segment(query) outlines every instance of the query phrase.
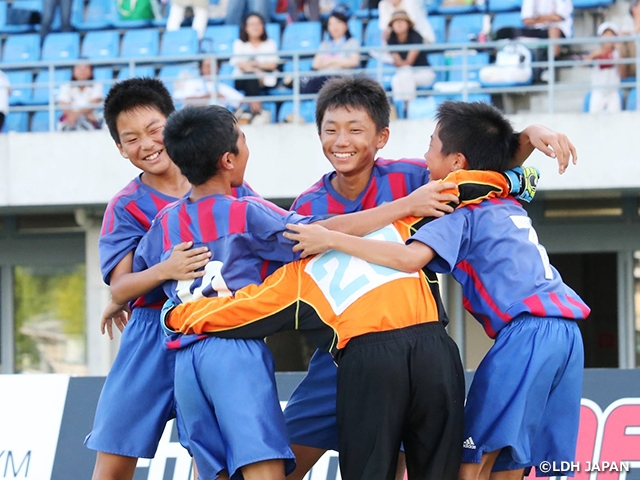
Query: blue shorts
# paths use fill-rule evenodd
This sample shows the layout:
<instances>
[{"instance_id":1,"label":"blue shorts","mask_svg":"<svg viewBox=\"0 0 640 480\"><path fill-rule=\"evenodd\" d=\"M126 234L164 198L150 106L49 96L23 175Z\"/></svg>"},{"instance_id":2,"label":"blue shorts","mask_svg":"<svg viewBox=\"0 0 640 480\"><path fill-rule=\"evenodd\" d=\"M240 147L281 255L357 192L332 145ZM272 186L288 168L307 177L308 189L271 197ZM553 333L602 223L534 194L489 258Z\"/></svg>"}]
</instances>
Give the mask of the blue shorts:
<instances>
[{"instance_id":1,"label":"blue shorts","mask_svg":"<svg viewBox=\"0 0 640 480\"><path fill-rule=\"evenodd\" d=\"M316 350L309 363L308 373L291 395L284 412L286 422L290 437L291 443L323 449L338 451L338 440L336 410L337 380L337 367L330 353L320 350Z\"/></svg>"},{"instance_id":2,"label":"blue shorts","mask_svg":"<svg viewBox=\"0 0 640 480\"><path fill-rule=\"evenodd\" d=\"M93 428L85 440L85 445L92 450L113 454L139 458L153 458L167 422L176 417L174 385L175 352L167 351L164 347L165 336L160 326L160 309L136 308L123 332L118 353L104 384L98 403ZM181 444L186 447L186 438L179 420L177 424Z\"/></svg>"},{"instance_id":3,"label":"blue shorts","mask_svg":"<svg viewBox=\"0 0 640 480\"><path fill-rule=\"evenodd\" d=\"M175 389L178 405L201 480L215 480L222 470L227 470L230 477L241 478L239 469L249 464L267 460L284 459L286 474L295 469L295 458L290 447L286 428L276 389L273 357L265 343L259 340L240 340L209 337L178 351L176 359L175 378Z\"/></svg>"},{"instance_id":4,"label":"blue shorts","mask_svg":"<svg viewBox=\"0 0 640 480\"><path fill-rule=\"evenodd\" d=\"M576 321L554 318L544 318L522 315L501 330L495 342L477 369L468 395L465 410L465 429L463 447L463 463L479 463L483 454L501 449L493 471L514 470L538 465L543 461L560 463L574 461L578 433L584 362L583 341ZM540 476L556 476L558 472L538 472Z\"/></svg>"}]
</instances>

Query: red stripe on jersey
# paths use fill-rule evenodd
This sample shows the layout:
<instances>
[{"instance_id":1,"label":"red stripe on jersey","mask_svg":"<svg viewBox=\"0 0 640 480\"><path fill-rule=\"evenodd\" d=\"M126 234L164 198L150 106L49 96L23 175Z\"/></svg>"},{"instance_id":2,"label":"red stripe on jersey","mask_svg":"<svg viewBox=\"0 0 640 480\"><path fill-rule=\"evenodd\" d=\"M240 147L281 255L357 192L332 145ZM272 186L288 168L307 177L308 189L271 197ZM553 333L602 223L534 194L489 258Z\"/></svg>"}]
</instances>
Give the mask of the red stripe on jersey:
<instances>
[{"instance_id":1,"label":"red stripe on jersey","mask_svg":"<svg viewBox=\"0 0 640 480\"><path fill-rule=\"evenodd\" d=\"M172 244L169 232L168 217L167 213L160 218L163 234L163 251L168 251L172 249Z\"/></svg>"},{"instance_id":2,"label":"red stripe on jersey","mask_svg":"<svg viewBox=\"0 0 640 480\"><path fill-rule=\"evenodd\" d=\"M104 215L103 223L101 229L100 236L104 236L108 233L111 233L113 230L114 223L113 206L109 204Z\"/></svg>"},{"instance_id":3,"label":"red stripe on jersey","mask_svg":"<svg viewBox=\"0 0 640 480\"><path fill-rule=\"evenodd\" d=\"M487 334L491 338L495 338L496 333L492 327L491 322L489 318L483 315L476 314L476 316L482 322L483 328ZM470 301L463 295L463 307L469 311L473 311Z\"/></svg>"},{"instance_id":4,"label":"red stripe on jersey","mask_svg":"<svg viewBox=\"0 0 640 480\"><path fill-rule=\"evenodd\" d=\"M473 281L476 290L486 303L502 321L507 322L511 319L506 313L501 311L497 306L484 286L482 282L473 268L466 260L463 260L457 264L457 267L468 275Z\"/></svg>"},{"instance_id":5,"label":"red stripe on jersey","mask_svg":"<svg viewBox=\"0 0 640 480\"><path fill-rule=\"evenodd\" d=\"M149 230L151 224L145 213L143 213L135 202L131 201L125 206L125 210L131 214L136 220L144 229L145 231Z\"/></svg>"},{"instance_id":6,"label":"red stripe on jersey","mask_svg":"<svg viewBox=\"0 0 640 480\"><path fill-rule=\"evenodd\" d=\"M264 281L268 275L268 273L269 261L265 260L264 260L262 264L260 275L261 279Z\"/></svg>"},{"instance_id":7,"label":"red stripe on jersey","mask_svg":"<svg viewBox=\"0 0 640 480\"><path fill-rule=\"evenodd\" d=\"M213 213L213 209L216 202L216 198L208 198L198 203L198 220L203 244L204 243L210 242L218 239L218 235L215 220Z\"/></svg>"},{"instance_id":8,"label":"red stripe on jersey","mask_svg":"<svg viewBox=\"0 0 640 480\"><path fill-rule=\"evenodd\" d=\"M387 176L392 194L394 200L407 196L407 191L406 178L403 173L396 172L394 173L389 173Z\"/></svg>"},{"instance_id":9,"label":"red stripe on jersey","mask_svg":"<svg viewBox=\"0 0 640 480\"><path fill-rule=\"evenodd\" d=\"M557 293L549 293L550 299L559 309L563 318L576 318L573 312L570 308L563 304L560 298Z\"/></svg>"},{"instance_id":10,"label":"red stripe on jersey","mask_svg":"<svg viewBox=\"0 0 640 480\"><path fill-rule=\"evenodd\" d=\"M244 233L246 230L246 218L247 202L241 202L237 201L231 203L229 209L229 235L233 234ZM282 212L286 213L283 209Z\"/></svg>"},{"instance_id":11,"label":"red stripe on jersey","mask_svg":"<svg viewBox=\"0 0 640 480\"><path fill-rule=\"evenodd\" d=\"M332 214L343 214L345 211L345 206L341 203L336 200L333 197L329 196L327 198L327 213Z\"/></svg>"},{"instance_id":12,"label":"red stripe on jersey","mask_svg":"<svg viewBox=\"0 0 640 480\"><path fill-rule=\"evenodd\" d=\"M523 302L527 307L532 315L542 317L546 317L547 315L546 309L537 294L524 300Z\"/></svg>"},{"instance_id":13,"label":"red stripe on jersey","mask_svg":"<svg viewBox=\"0 0 640 480\"><path fill-rule=\"evenodd\" d=\"M569 296L565 296L566 300L573 305L579 309L582 313L583 318L587 318L590 314L591 310L587 305L582 302L580 302Z\"/></svg>"},{"instance_id":14,"label":"red stripe on jersey","mask_svg":"<svg viewBox=\"0 0 640 480\"><path fill-rule=\"evenodd\" d=\"M311 215L311 202L308 202L301 205L295 210L298 214L308 216L306 215Z\"/></svg>"},{"instance_id":15,"label":"red stripe on jersey","mask_svg":"<svg viewBox=\"0 0 640 480\"><path fill-rule=\"evenodd\" d=\"M377 178L373 177L369 186L367 190L362 199L361 206L362 204L362 210L367 210L373 208L377 206L377 199L378 189Z\"/></svg>"},{"instance_id":16,"label":"red stripe on jersey","mask_svg":"<svg viewBox=\"0 0 640 480\"><path fill-rule=\"evenodd\" d=\"M183 242L193 241L193 236L190 230L191 223L191 219L187 211L186 203L182 203L178 212L180 241Z\"/></svg>"}]
</instances>

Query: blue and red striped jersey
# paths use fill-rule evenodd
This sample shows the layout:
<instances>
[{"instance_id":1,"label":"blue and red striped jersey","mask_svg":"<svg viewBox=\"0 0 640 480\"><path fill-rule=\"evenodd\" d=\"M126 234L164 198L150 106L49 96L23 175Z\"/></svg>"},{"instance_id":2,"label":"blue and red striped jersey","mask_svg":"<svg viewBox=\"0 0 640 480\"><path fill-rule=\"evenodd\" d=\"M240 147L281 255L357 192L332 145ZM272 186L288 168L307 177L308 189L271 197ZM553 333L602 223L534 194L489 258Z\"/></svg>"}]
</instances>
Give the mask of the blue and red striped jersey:
<instances>
[{"instance_id":1,"label":"blue and red striped jersey","mask_svg":"<svg viewBox=\"0 0 640 480\"><path fill-rule=\"evenodd\" d=\"M164 194L152 188L141 181L140 176L137 176L124 188L111 199L104 213L99 242L99 250L102 276L105 283L109 284L112 270L128 253L136 249L140 240L149 229L155 216L165 207L178 199ZM233 190L236 196L258 196L249 185L245 184ZM144 296L132 303L132 307L150 306ZM161 297L160 304L155 306L159 309L164 301Z\"/></svg>"},{"instance_id":2,"label":"blue and red striped jersey","mask_svg":"<svg viewBox=\"0 0 640 480\"><path fill-rule=\"evenodd\" d=\"M375 162L371 177L367 186L356 199L350 200L340 195L331 184L331 179L337 174L334 172L328 173L296 199L291 208L302 215L318 215L351 213L372 208L392 201L404 197L429 181L429 173L424 159L412 159L390 160L378 158Z\"/></svg>"},{"instance_id":3,"label":"blue and red striped jersey","mask_svg":"<svg viewBox=\"0 0 640 480\"><path fill-rule=\"evenodd\" d=\"M585 319L591 310L576 293L564 283L558 271L550 264L546 250L538 242L538 237L524 208L512 196L504 199L492 198L479 204L456 209L453 213L437 219L421 227L408 241L418 241L432 248L438 255L427 267L439 273L452 273L455 279L462 285L464 306L483 326L487 334L492 338L511 320L521 314L527 313L538 317L557 317L571 319Z\"/></svg>"},{"instance_id":4,"label":"blue and red striped jersey","mask_svg":"<svg viewBox=\"0 0 640 480\"><path fill-rule=\"evenodd\" d=\"M163 285L164 293L176 303L188 302L202 297L227 296L250 284L260 284L271 271L269 267L278 267L299 258L299 254L292 251L295 242L288 240L282 235L288 223L309 223L314 217L304 217L294 212L288 212L267 201L257 197L245 197L238 199L231 196L217 194L205 197L194 202L185 197L166 207L155 219L148 233L144 236L134 254L134 271L141 271L167 259L175 245L191 240L195 247L206 245L212 254L203 277L182 281L168 281Z\"/></svg>"}]
</instances>

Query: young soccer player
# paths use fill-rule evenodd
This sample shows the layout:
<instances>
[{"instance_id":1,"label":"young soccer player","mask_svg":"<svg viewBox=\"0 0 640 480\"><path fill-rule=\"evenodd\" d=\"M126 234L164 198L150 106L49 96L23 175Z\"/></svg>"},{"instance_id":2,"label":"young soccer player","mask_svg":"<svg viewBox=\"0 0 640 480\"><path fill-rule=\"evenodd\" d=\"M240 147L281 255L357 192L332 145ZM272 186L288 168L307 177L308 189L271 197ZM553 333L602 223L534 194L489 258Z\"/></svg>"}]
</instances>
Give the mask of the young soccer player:
<instances>
[{"instance_id":1,"label":"young soccer player","mask_svg":"<svg viewBox=\"0 0 640 480\"><path fill-rule=\"evenodd\" d=\"M230 196L231 189L242 184L249 153L244 136L231 113L222 106L187 107L169 117L164 132L164 143L171 158L193 187L189 195L166 207L157 217L134 253L134 272L152 268L169 256L174 246L187 242L208 247L213 254L201 277L186 281L168 280L163 286L165 292L175 303L185 302L205 296L226 296L248 284L259 283L275 268L298 257L291 251L292 243L282 236L287 222L309 222L311 218L287 212L266 201L249 197L238 199ZM245 479L280 479L294 467L294 461L276 391L272 356L262 340L239 341L210 338L205 339L182 337L179 343L185 347L176 356L175 395L201 479L215 479L226 472L231 478L240 470ZM402 216L407 210L407 200L400 200L367 214L356 214L363 220L361 228L364 232ZM326 220L326 225L352 230L353 219L344 217ZM433 199L458 200L454 195L436 193L441 189L428 185L424 190L436 192Z\"/></svg>"},{"instance_id":2,"label":"young soccer player","mask_svg":"<svg viewBox=\"0 0 640 480\"><path fill-rule=\"evenodd\" d=\"M99 400L93 428L85 442L87 447L98 451L93 480L124 480L133 478L138 457L153 458L167 421L176 416L173 389L173 369L175 354L165 352L160 344L162 336L158 323L160 308L166 297L157 287L168 278L184 280L196 278L204 273L194 271L208 262L209 254L205 247L192 248L190 243L178 244L167 260L143 272L132 273L133 252L159 210L188 192L191 187L164 150L162 134L166 118L175 110L170 95L160 80L146 78L135 78L115 84L105 100L105 121L120 153L143 172L110 200L104 217L99 245L103 278L110 287L113 299L103 315L101 329L112 337L112 320L123 333L118 354L109 373ZM131 299L131 317L122 314L122 308ZM252 193L249 188L242 186L237 195Z\"/></svg>"},{"instance_id":3,"label":"young soccer player","mask_svg":"<svg viewBox=\"0 0 640 480\"><path fill-rule=\"evenodd\" d=\"M291 209L305 215L344 214L369 209L405 196L429 181L429 172L423 159L384 160L376 157L378 150L385 146L389 138L389 105L383 88L373 80L362 76L334 78L325 83L318 96L316 111L316 124L323 151L334 170L323 177L294 201ZM326 450L338 450L335 407L336 403L336 366L330 354L318 349L311 359L307 375L293 393L285 410L285 417L297 463L296 471L288 478L292 480L301 480ZM520 165L536 147L547 155L557 158L560 173L564 172L572 155L576 159L575 149L567 137L537 125L531 125L518 135L514 134L521 146L514 158L514 164ZM437 278L431 273L430 282L435 298L440 302ZM403 471L401 458L398 478L402 478Z\"/></svg>"},{"instance_id":4,"label":"young soccer player","mask_svg":"<svg viewBox=\"0 0 640 480\"><path fill-rule=\"evenodd\" d=\"M289 226L295 233L285 235L300 242L296 249L307 255L333 249L382 265L408 272L418 271L425 265L439 273L450 273L462 284L466 308L481 322L487 334L496 340L476 371L466 402L463 456L459 479L519 480L530 467L548 460L553 465L569 464L574 460L578 428L583 367L583 344L576 321L587 317L590 310L573 290L564 284L558 272L550 265L545 249L539 243L526 211L512 198L487 200L477 205L460 208L451 214L422 226L405 245L361 239L325 230L318 226ZM517 148L510 123L495 109L487 105L447 102L438 109L438 123L425 156L432 179L441 178L449 172L464 169L503 170ZM537 472L553 477L561 472Z\"/></svg>"}]
</instances>

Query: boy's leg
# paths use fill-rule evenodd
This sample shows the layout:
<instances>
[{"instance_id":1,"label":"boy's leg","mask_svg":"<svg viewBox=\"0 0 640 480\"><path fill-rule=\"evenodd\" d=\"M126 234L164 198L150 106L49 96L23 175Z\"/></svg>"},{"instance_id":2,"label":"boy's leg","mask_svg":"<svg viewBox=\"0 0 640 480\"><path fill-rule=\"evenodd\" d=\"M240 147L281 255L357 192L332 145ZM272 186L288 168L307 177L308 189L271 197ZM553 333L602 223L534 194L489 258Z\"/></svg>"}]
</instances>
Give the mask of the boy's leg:
<instances>
[{"instance_id":1,"label":"boy's leg","mask_svg":"<svg viewBox=\"0 0 640 480\"><path fill-rule=\"evenodd\" d=\"M92 480L115 480L132 479L134 475L138 459L134 457L129 457L101 452L97 452L96 461L92 477Z\"/></svg>"},{"instance_id":2,"label":"boy's leg","mask_svg":"<svg viewBox=\"0 0 640 480\"><path fill-rule=\"evenodd\" d=\"M496 451L482 455L481 463L463 463L460 470L459 480L521 480L524 476L524 469L513 470L498 472L492 472L492 469L501 451Z\"/></svg>"},{"instance_id":3,"label":"boy's leg","mask_svg":"<svg viewBox=\"0 0 640 480\"><path fill-rule=\"evenodd\" d=\"M285 477L285 465L283 460L269 460L247 465L242 467L241 469L244 480L283 480Z\"/></svg>"}]
</instances>

